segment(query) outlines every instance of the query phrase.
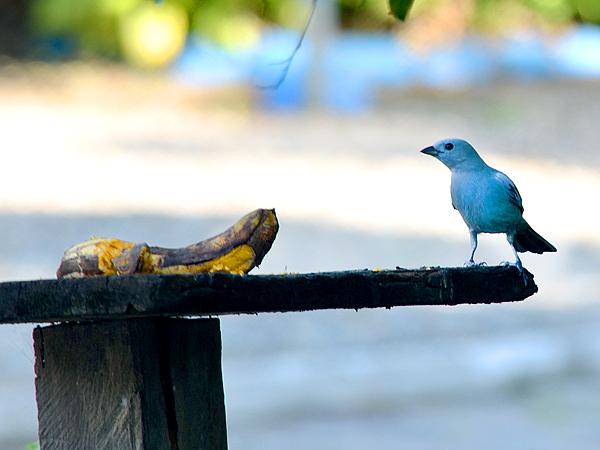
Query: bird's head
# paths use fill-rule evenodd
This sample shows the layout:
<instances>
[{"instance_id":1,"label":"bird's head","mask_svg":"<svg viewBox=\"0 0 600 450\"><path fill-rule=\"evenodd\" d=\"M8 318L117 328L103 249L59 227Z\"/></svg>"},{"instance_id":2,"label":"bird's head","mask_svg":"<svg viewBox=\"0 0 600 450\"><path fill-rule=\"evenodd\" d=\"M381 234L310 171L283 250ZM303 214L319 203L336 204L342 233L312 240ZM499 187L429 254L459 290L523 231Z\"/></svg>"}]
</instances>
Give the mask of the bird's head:
<instances>
[{"instance_id":1,"label":"bird's head","mask_svg":"<svg viewBox=\"0 0 600 450\"><path fill-rule=\"evenodd\" d=\"M467 141L455 138L451 138L438 141L434 145L421 150L422 153L435 157L447 166L451 170L457 169L459 170L479 167L485 164L476 151Z\"/></svg>"}]
</instances>

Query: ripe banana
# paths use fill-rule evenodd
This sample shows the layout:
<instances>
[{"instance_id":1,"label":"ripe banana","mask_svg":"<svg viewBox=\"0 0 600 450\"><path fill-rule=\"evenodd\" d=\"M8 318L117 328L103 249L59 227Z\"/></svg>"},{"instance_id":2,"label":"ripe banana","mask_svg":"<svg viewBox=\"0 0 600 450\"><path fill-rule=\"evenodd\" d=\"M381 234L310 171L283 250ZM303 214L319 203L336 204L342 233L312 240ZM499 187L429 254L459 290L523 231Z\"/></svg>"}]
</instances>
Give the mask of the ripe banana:
<instances>
[{"instance_id":1,"label":"ripe banana","mask_svg":"<svg viewBox=\"0 0 600 450\"><path fill-rule=\"evenodd\" d=\"M214 237L180 249L170 249L150 246L146 244L137 244L113 238L103 239L94 238L65 250L56 277L79 277L99 275L124 275L140 273L167 274L187 274L207 272L226 272L236 274L245 274L261 263L265 255L270 249L278 231L278 221L274 210L258 209L246 215L225 231Z\"/></svg>"}]
</instances>

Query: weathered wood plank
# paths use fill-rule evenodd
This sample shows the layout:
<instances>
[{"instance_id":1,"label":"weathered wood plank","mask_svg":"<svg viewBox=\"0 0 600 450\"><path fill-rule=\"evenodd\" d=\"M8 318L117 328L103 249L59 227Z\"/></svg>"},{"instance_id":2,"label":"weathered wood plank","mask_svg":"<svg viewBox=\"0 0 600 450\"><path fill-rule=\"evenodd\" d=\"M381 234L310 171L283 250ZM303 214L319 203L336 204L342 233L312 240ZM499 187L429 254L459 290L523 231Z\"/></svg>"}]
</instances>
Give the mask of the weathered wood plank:
<instances>
[{"instance_id":1,"label":"weathered wood plank","mask_svg":"<svg viewBox=\"0 0 600 450\"><path fill-rule=\"evenodd\" d=\"M223 450L227 449L224 400L221 370L221 343L218 319L187 320L181 319L147 318L79 324L66 324L34 329L36 385L41 450Z\"/></svg>"},{"instance_id":2,"label":"weathered wood plank","mask_svg":"<svg viewBox=\"0 0 600 450\"><path fill-rule=\"evenodd\" d=\"M455 305L465 303L492 303L520 301L538 292L531 273L526 272L527 284L515 267L473 267L469 268L439 268L374 272L369 270L325 273L253 276L241 276L219 273L191 275L140 275L0 283L0 323L37 322L50 322L156 316L207 316L227 314L300 311L339 308L351 309L423 305Z\"/></svg>"}]
</instances>

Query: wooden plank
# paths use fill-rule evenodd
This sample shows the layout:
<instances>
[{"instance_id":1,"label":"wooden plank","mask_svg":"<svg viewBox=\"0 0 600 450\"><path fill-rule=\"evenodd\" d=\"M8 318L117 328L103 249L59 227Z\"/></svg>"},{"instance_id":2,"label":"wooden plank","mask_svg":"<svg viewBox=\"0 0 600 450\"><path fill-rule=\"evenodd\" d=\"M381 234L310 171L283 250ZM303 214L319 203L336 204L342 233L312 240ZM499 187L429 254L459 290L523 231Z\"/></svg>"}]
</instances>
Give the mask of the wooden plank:
<instances>
[{"instance_id":1,"label":"wooden plank","mask_svg":"<svg viewBox=\"0 0 600 450\"><path fill-rule=\"evenodd\" d=\"M37 322L51 322L157 316L209 316L223 314L302 311L337 308L351 309L424 305L454 305L466 303L497 303L523 300L538 291L530 272L525 272L527 283L515 267L438 268L386 271L356 271L304 274L241 276L221 273L190 275L140 275L0 283L0 323Z\"/></svg>"},{"instance_id":2,"label":"wooden plank","mask_svg":"<svg viewBox=\"0 0 600 450\"><path fill-rule=\"evenodd\" d=\"M225 410L220 366L221 352L219 319L194 320L148 318L104 322L60 325L34 329L36 385L41 450L183 450L226 449Z\"/></svg>"}]
</instances>

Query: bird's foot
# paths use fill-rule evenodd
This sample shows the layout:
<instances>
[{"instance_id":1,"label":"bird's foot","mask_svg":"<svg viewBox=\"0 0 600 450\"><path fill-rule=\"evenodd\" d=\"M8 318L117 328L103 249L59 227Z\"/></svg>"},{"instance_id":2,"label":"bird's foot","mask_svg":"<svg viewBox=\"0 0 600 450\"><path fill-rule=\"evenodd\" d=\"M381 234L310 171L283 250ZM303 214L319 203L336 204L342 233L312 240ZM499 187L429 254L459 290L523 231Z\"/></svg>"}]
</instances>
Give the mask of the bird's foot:
<instances>
[{"instance_id":1,"label":"bird's foot","mask_svg":"<svg viewBox=\"0 0 600 450\"><path fill-rule=\"evenodd\" d=\"M521 261L517 261L516 264L515 264L523 280L525 286L529 285L528 284L528 277L522 265Z\"/></svg>"},{"instance_id":2,"label":"bird's foot","mask_svg":"<svg viewBox=\"0 0 600 450\"><path fill-rule=\"evenodd\" d=\"M468 260L470 261L465 262L464 267L482 267L487 266L487 263L485 262L476 263L472 260Z\"/></svg>"},{"instance_id":3,"label":"bird's foot","mask_svg":"<svg viewBox=\"0 0 600 450\"><path fill-rule=\"evenodd\" d=\"M501 266L509 266L516 267L523 280L525 286L527 286L528 282L528 277L524 269L520 260L519 260L515 262L504 261L499 264Z\"/></svg>"}]
</instances>

